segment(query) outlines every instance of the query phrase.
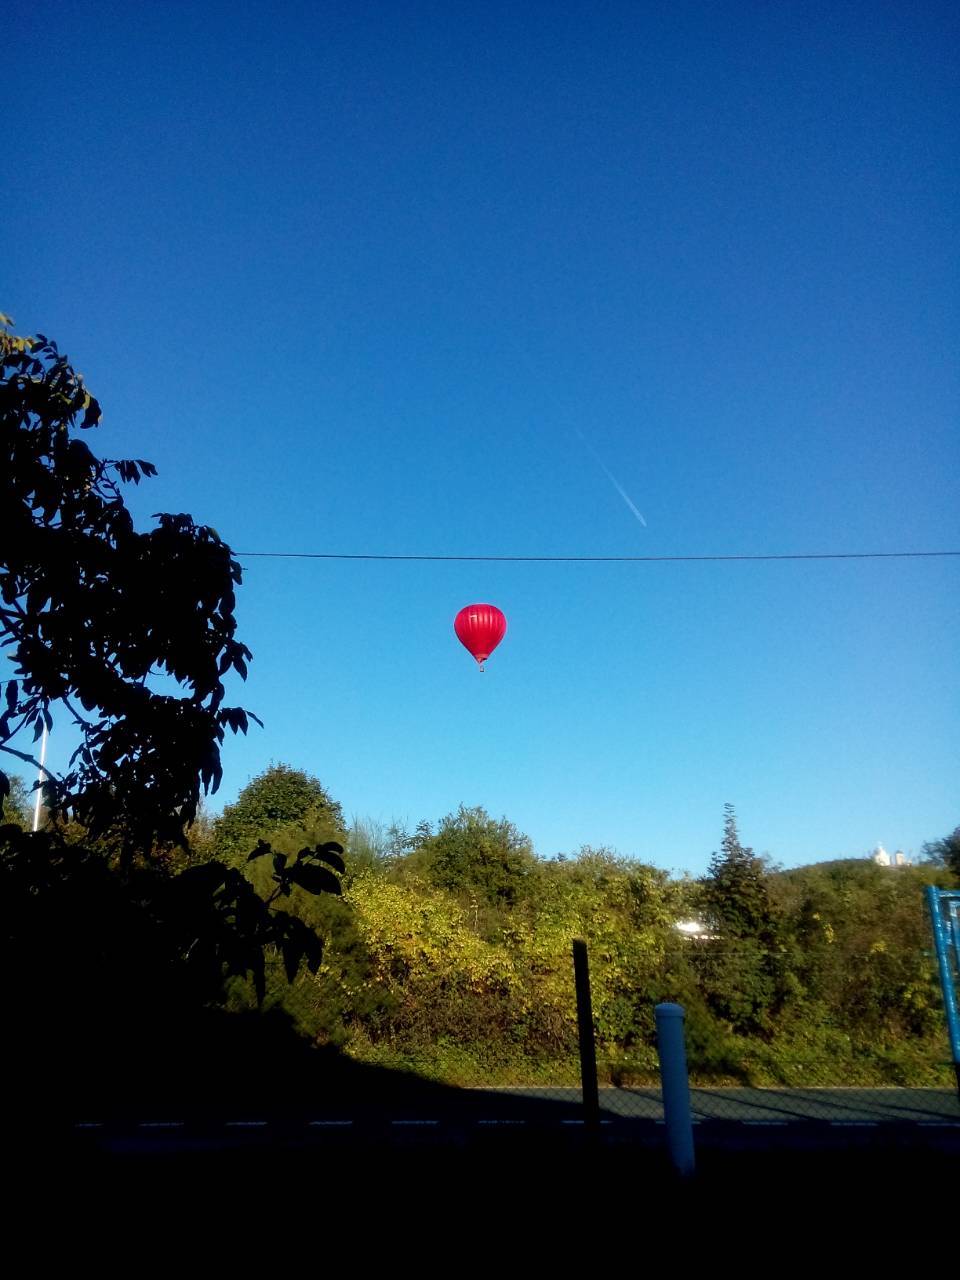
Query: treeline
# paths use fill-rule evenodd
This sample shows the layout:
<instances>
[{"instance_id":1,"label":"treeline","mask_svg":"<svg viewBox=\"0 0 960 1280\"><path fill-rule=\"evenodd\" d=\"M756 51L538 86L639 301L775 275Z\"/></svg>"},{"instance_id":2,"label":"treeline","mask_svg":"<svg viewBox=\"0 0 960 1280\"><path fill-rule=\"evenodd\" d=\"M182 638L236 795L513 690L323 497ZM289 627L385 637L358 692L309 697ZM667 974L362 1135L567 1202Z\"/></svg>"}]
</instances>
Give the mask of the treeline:
<instances>
[{"instance_id":1,"label":"treeline","mask_svg":"<svg viewBox=\"0 0 960 1280\"><path fill-rule=\"evenodd\" d=\"M318 780L282 764L255 778L217 820L198 823L187 859L215 856L243 869L264 896L272 891L270 860L247 861L250 850L263 838L281 855L334 838L346 847L343 897L315 897L292 887L286 907L320 932L325 956L316 975L302 974L291 987L277 958L268 981L268 1004L285 1008L306 1036L362 1060L409 1068L452 1083L574 1083L578 1073L570 948L574 936L588 939L600 1068L608 1081L643 1083L655 1079L653 1005L675 999L688 1009L689 1050L695 1077L705 1082L806 1085L950 1085L946 1042L922 889L925 883L956 884L956 834L930 846L923 866L888 869L865 857L778 871L742 843L732 807L724 815L722 839L704 878L680 878L601 848L548 860L536 857L530 840L507 821L464 806L433 828L424 822L414 831L346 820ZM229 992L233 1008L250 1006L254 995L239 980ZM697 933L679 931L681 922L697 922Z\"/></svg>"}]
</instances>

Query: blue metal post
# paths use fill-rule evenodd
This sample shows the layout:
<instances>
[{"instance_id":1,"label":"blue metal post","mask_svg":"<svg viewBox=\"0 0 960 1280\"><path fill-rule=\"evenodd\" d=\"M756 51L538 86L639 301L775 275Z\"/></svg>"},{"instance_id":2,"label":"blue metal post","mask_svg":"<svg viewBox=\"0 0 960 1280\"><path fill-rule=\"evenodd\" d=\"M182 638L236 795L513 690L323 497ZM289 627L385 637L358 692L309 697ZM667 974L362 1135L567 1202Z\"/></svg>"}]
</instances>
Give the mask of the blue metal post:
<instances>
[{"instance_id":1,"label":"blue metal post","mask_svg":"<svg viewBox=\"0 0 960 1280\"><path fill-rule=\"evenodd\" d=\"M958 1095L960 1092L960 1013L957 1006L956 980L950 954L950 930L940 904L956 901L956 893L939 890L934 885L927 885L926 894L931 917L952 1058L957 1078ZM960 952L955 960L960 974Z\"/></svg>"},{"instance_id":2,"label":"blue metal post","mask_svg":"<svg viewBox=\"0 0 960 1280\"><path fill-rule=\"evenodd\" d=\"M685 1177L694 1174L695 1162L688 1076L686 1060L684 1027L685 1011L678 1003L660 1003L655 1008L658 1052L660 1061L662 1093L668 1148L672 1165L679 1174Z\"/></svg>"}]
</instances>

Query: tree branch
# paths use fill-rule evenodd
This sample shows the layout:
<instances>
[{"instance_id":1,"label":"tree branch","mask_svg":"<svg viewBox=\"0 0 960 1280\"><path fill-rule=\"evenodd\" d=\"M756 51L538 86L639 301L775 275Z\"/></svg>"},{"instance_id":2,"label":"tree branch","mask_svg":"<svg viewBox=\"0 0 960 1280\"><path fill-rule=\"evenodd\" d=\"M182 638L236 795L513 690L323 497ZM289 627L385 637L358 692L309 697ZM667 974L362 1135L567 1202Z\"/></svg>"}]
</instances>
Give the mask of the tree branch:
<instances>
[{"instance_id":1,"label":"tree branch","mask_svg":"<svg viewBox=\"0 0 960 1280\"><path fill-rule=\"evenodd\" d=\"M20 732L33 712L29 710L24 712L18 725L14 728L8 731L5 736L5 741L9 741Z\"/></svg>"},{"instance_id":2,"label":"tree branch","mask_svg":"<svg viewBox=\"0 0 960 1280\"><path fill-rule=\"evenodd\" d=\"M15 756L27 763L32 764L38 771L42 771L45 774L49 774L50 771L34 757L28 754L15 749L4 744L0 744L0 750Z\"/></svg>"},{"instance_id":3,"label":"tree branch","mask_svg":"<svg viewBox=\"0 0 960 1280\"><path fill-rule=\"evenodd\" d=\"M0 610L0 617L6 622L8 621L25 620L27 615L22 605L16 599L11 603L12 613L5 609Z\"/></svg>"},{"instance_id":4,"label":"tree branch","mask_svg":"<svg viewBox=\"0 0 960 1280\"><path fill-rule=\"evenodd\" d=\"M77 712L66 696L61 695L59 700L73 717L76 724L85 728L91 728L95 726L92 721L86 719Z\"/></svg>"}]
</instances>

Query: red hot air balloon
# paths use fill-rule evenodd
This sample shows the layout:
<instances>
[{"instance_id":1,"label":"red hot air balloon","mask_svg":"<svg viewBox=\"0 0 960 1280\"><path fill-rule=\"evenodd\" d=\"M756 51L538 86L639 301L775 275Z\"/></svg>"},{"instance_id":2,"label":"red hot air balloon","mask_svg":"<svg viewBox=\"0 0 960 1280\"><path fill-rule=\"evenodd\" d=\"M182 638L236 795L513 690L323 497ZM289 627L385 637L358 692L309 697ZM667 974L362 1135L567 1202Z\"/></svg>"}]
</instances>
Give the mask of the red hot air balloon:
<instances>
[{"instance_id":1,"label":"red hot air balloon","mask_svg":"<svg viewBox=\"0 0 960 1280\"><path fill-rule=\"evenodd\" d=\"M499 608L489 604L479 603L469 605L460 610L455 619L454 628L458 639L473 656L480 665L480 671L484 670L483 664L500 642L506 631L506 618Z\"/></svg>"}]
</instances>

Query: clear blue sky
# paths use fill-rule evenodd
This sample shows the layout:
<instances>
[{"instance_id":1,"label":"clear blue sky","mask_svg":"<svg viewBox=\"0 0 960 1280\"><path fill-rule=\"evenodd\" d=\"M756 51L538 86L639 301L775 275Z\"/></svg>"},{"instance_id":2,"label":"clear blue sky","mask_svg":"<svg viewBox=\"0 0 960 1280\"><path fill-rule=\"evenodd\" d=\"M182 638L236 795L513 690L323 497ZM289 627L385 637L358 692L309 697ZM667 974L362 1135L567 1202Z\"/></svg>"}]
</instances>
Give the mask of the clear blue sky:
<instances>
[{"instance_id":1,"label":"clear blue sky","mask_svg":"<svg viewBox=\"0 0 960 1280\"><path fill-rule=\"evenodd\" d=\"M960 545L957 226L960 12L953 3L390 3L218 4L70 4L23 8L4 33L4 306L24 330L55 335L106 406L100 451L154 460L161 477L132 499L138 514L187 509L241 550L652 555L951 548ZM697 872L718 842L723 802L737 805L744 839L785 863L861 853L876 841L910 850L960 822L958 561L599 566L335 564L250 560L238 606L242 633L256 656L242 699L267 725L226 746L223 801L274 758L315 771L350 814L434 819L465 801L508 815L548 854L589 842ZM507 637L482 676L451 633L455 611L473 599L499 603L510 619ZM647 519L644 528L617 492L597 456Z\"/></svg>"}]
</instances>

